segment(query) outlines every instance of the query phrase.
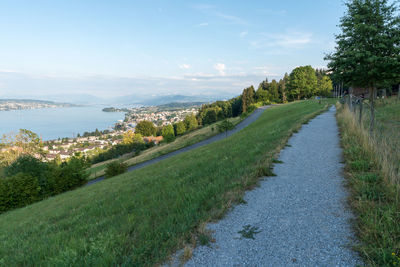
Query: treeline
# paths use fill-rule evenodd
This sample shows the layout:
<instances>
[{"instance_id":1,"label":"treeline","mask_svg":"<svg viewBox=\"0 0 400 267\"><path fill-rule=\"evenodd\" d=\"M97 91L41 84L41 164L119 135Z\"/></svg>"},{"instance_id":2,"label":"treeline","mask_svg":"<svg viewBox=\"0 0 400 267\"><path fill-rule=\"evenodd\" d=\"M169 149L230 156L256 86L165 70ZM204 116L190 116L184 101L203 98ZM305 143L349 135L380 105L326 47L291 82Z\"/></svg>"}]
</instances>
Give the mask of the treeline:
<instances>
[{"instance_id":1,"label":"treeline","mask_svg":"<svg viewBox=\"0 0 400 267\"><path fill-rule=\"evenodd\" d=\"M231 99L227 101L217 101L213 103L202 105L197 115L197 119L200 124L205 125L227 118L234 117L252 112L257 106L275 103L281 103L308 98L315 96L330 96L332 89L332 82L325 70L319 69L314 69L310 66L302 66L294 69L289 75L285 74L283 78L278 81L274 79L269 83L267 79L261 82L256 91L253 86L245 88L240 96Z\"/></svg>"},{"instance_id":2,"label":"treeline","mask_svg":"<svg viewBox=\"0 0 400 267\"><path fill-rule=\"evenodd\" d=\"M87 174L85 170L89 166L85 157L71 157L67 162L57 163L56 161L50 162L44 162L28 154L16 158L15 161L3 169L3 176L0 180L0 213L16 208L22 207L49 197L81 186L87 182Z\"/></svg>"}]
</instances>

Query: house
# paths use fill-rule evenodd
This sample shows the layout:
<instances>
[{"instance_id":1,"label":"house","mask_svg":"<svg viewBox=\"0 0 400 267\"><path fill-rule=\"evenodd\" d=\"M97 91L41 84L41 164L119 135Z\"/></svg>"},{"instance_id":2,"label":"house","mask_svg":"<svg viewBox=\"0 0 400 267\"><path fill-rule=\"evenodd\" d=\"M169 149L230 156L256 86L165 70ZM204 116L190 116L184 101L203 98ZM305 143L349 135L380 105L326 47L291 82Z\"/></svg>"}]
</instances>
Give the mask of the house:
<instances>
[{"instance_id":1,"label":"house","mask_svg":"<svg viewBox=\"0 0 400 267\"><path fill-rule=\"evenodd\" d=\"M163 137L161 136L154 137L152 136L147 136L149 137L144 137L143 139L145 143L148 143L153 142L155 144L159 144L163 139Z\"/></svg>"},{"instance_id":2,"label":"house","mask_svg":"<svg viewBox=\"0 0 400 267\"><path fill-rule=\"evenodd\" d=\"M67 152L65 151L60 153L60 158L62 159L66 159L72 156Z\"/></svg>"}]
</instances>

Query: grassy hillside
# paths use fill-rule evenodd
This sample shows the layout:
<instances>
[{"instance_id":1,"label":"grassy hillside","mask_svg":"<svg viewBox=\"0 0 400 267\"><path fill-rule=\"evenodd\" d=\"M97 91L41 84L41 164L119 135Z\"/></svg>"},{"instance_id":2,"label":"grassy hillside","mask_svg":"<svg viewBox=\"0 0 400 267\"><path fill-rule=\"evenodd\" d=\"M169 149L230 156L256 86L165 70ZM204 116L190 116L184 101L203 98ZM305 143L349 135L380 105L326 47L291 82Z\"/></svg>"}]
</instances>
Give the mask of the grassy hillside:
<instances>
[{"instance_id":1,"label":"grassy hillside","mask_svg":"<svg viewBox=\"0 0 400 267\"><path fill-rule=\"evenodd\" d=\"M151 266L164 260L176 249L194 240L196 235L201 236L199 230L203 222L221 217L233 203L241 201L244 190L249 189L257 183L259 177L269 172L274 155L282 148L293 131L326 107L313 101L303 101L269 108L263 113L258 120L240 132L220 141L176 156L147 167L106 180L96 184L59 195L29 206L0 215L0 264L8 266L21 265L55 265L59 266L72 265L80 266L105 265Z\"/></svg>"},{"instance_id":2,"label":"grassy hillside","mask_svg":"<svg viewBox=\"0 0 400 267\"><path fill-rule=\"evenodd\" d=\"M363 126L359 126L358 115L354 116L344 105L340 107L337 117L341 131L342 143L346 164L346 173L351 193L350 203L358 217L354 226L361 244L357 248L369 266L400 266L400 200L399 195L400 178L399 174L400 158L400 101L392 99L378 102L377 109L377 130L372 134L368 131L369 119L367 113Z\"/></svg>"},{"instance_id":3,"label":"grassy hillside","mask_svg":"<svg viewBox=\"0 0 400 267\"><path fill-rule=\"evenodd\" d=\"M218 122L213 124L209 125L188 133L182 136L177 137L176 140L171 143L164 143L158 146L153 147L141 152L139 155L135 156L133 152L122 156L121 158L98 163L93 165L89 170L90 174L89 179L93 179L105 174L106 165L113 161L117 160L125 163L129 166L135 165L137 164L154 158L177 150L191 145L197 143L201 141L209 138L219 133L217 127ZM235 126L242 120L241 117L228 118Z\"/></svg>"}]
</instances>

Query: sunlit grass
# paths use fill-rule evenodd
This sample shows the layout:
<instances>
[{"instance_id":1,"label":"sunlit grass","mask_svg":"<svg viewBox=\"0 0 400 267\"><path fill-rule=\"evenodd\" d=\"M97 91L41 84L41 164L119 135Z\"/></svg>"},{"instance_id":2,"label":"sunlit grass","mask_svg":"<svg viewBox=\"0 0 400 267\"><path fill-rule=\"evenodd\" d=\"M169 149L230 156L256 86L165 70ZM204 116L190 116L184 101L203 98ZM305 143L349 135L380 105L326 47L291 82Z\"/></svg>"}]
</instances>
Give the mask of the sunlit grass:
<instances>
[{"instance_id":1,"label":"sunlit grass","mask_svg":"<svg viewBox=\"0 0 400 267\"><path fill-rule=\"evenodd\" d=\"M209 138L219 133L217 127L218 122L210 125L206 126L188 133L182 136L178 136L173 142L169 143L162 143L162 144L148 149L143 151L138 155L135 156L133 153L126 154L116 160L126 163L129 166L135 165L142 162L147 161L154 158L180 149L186 147L204 140ZM106 165L114 160L110 160L95 164L89 169L90 175L89 179L93 179L100 176L104 175L106 167ZM242 119L238 117L228 119L236 126Z\"/></svg>"},{"instance_id":2,"label":"sunlit grass","mask_svg":"<svg viewBox=\"0 0 400 267\"><path fill-rule=\"evenodd\" d=\"M241 201L244 191L255 186L259 180L259 169L263 166L269 168L280 149L282 149L294 130L300 128L303 123L327 107L312 101L304 101L268 108L259 119L241 131L229 137L209 145L192 150L132 172L126 173L98 183L59 195L23 208L0 215L0 265L9 266L21 265L88 266L110 266L114 265L137 266L152 266L163 261L177 249L193 243L193 235L202 231L197 230L207 221L221 218L233 204Z\"/></svg>"}]
</instances>

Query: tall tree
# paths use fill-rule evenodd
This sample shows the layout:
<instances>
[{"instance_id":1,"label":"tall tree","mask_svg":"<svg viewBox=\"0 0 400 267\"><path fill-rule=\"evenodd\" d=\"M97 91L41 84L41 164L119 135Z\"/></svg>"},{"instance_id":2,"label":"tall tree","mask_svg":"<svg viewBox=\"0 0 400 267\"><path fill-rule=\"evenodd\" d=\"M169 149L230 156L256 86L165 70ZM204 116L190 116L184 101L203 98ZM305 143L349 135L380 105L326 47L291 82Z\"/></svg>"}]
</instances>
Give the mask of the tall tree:
<instances>
[{"instance_id":1,"label":"tall tree","mask_svg":"<svg viewBox=\"0 0 400 267\"><path fill-rule=\"evenodd\" d=\"M303 66L295 68L290 74L288 84L289 94L292 100L298 99L298 100L306 97L310 97L316 93L317 89L317 79L315 71L312 67L308 65L309 66Z\"/></svg>"},{"instance_id":2,"label":"tall tree","mask_svg":"<svg viewBox=\"0 0 400 267\"><path fill-rule=\"evenodd\" d=\"M253 86L251 86L243 90L242 97L242 112L246 112L248 107L253 103L254 103L256 99L255 98L256 94Z\"/></svg>"},{"instance_id":3,"label":"tall tree","mask_svg":"<svg viewBox=\"0 0 400 267\"><path fill-rule=\"evenodd\" d=\"M340 24L341 33L336 36L336 47L334 52L324 58L329 61L328 66L333 72L334 80L340 80L350 86L355 86L368 88L369 92L371 108L371 118L370 131L374 126L374 99L377 88L386 82L393 81L394 84L399 80L400 70L400 18L394 4L388 4L388 0L351 0L346 3L347 11L341 19Z\"/></svg>"},{"instance_id":4,"label":"tall tree","mask_svg":"<svg viewBox=\"0 0 400 267\"><path fill-rule=\"evenodd\" d=\"M279 90L278 88L279 94L279 98L281 99L282 103L286 103L287 101L287 85L289 78L288 74L286 73L285 72L284 78L279 81Z\"/></svg>"},{"instance_id":5,"label":"tall tree","mask_svg":"<svg viewBox=\"0 0 400 267\"><path fill-rule=\"evenodd\" d=\"M273 102L279 102L279 86L276 80L274 78L271 82L269 87L270 99Z\"/></svg>"}]
</instances>

